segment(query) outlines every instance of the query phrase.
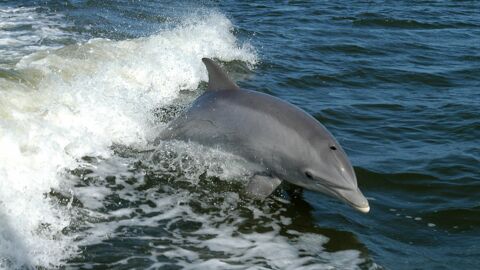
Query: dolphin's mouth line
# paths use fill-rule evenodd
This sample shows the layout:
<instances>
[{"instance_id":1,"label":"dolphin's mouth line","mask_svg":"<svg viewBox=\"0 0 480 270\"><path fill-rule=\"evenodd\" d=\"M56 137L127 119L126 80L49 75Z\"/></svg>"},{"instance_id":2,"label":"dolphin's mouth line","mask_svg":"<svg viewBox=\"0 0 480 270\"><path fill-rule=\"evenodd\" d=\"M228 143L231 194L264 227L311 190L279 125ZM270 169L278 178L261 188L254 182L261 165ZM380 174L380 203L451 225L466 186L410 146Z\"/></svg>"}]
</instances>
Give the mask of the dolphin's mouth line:
<instances>
[{"instance_id":1,"label":"dolphin's mouth line","mask_svg":"<svg viewBox=\"0 0 480 270\"><path fill-rule=\"evenodd\" d=\"M344 186L338 185L332 183L322 179L317 179L320 180L316 185L321 187L322 188L326 188L326 189L334 191L335 189L338 190L348 190L346 191L352 190L349 188Z\"/></svg>"},{"instance_id":2,"label":"dolphin's mouth line","mask_svg":"<svg viewBox=\"0 0 480 270\"><path fill-rule=\"evenodd\" d=\"M331 184L325 181L326 182L322 182L322 186L332 189L343 190L352 190L348 188L347 187L333 184Z\"/></svg>"}]
</instances>

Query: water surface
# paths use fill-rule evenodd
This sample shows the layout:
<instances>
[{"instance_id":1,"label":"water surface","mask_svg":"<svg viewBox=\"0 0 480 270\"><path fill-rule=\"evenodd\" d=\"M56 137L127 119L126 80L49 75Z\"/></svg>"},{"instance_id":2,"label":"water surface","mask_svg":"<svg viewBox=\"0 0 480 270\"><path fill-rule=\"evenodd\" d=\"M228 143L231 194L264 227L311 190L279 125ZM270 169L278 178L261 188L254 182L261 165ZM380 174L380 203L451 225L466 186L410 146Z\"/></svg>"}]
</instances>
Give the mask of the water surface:
<instances>
[{"instance_id":1,"label":"water surface","mask_svg":"<svg viewBox=\"0 0 480 270\"><path fill-rule=\"evenodd\" d=\"M258 2L94 1L2 1L0 9L0 269L29 268L103 269L107 268L200 269L476 269L480 263L480 140L480 3L473 1L358 1L270 1ZM285 185L263 203L246 198L241 190L252 172L245 161L222 151L184 143L152 144L157 133L205 90L207 75L200 58L209 57L219 60L241 87L268 93L293 103L314 116L332 132L349 154L363 192L370 200L371 212L366 216L331 198Z\"/></svg>"}]
</instances>

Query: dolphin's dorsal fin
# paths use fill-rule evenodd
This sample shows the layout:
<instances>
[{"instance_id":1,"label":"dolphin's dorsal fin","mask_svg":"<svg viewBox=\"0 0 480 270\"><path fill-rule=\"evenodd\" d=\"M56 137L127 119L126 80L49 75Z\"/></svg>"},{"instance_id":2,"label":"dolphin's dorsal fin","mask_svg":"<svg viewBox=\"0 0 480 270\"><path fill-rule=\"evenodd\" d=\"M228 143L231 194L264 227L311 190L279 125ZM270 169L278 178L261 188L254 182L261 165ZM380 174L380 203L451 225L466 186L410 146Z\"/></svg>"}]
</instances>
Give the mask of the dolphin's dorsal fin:
<instances>
[{"instance_id":1,"label":"dolphin's dorsal fin","mask_svg":"<svg viewBox=\"0 0 480 270\"><path fill-rule=\"evenodd\" d=\"M201 58L207 69L209 79L208 86L208 91L234 90L238 90L240 89L227 75L221 68L221 67L212 60L208 58Z\"/></svg>"}]
</instances>

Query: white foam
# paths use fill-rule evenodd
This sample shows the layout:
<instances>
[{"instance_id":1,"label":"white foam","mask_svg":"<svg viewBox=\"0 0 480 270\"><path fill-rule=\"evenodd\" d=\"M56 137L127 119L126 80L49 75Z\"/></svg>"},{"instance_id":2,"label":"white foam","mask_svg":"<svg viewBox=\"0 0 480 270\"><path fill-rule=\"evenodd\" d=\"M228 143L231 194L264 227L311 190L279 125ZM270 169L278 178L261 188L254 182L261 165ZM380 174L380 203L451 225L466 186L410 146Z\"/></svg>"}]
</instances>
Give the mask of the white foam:
<instances>
[{"instance_id":1,"label":"white foam","mask_svg":"<svg viewBox=\"0 0 480 270\"><path fill-rule=\"evenodd\" d=\"M26 265L48 267L57 266L78 252L78 242L73 240L75 236L62 233L74 218L68 207L58 205L45 195L53 189L62 190L90 198L87 209L100 207L99 203L109 191L100 189L75 188L73 180L64 173L65 169L74 169L82 165L81 156L112 157L111 144L117 144L144 147L155 135L158 130L154 120L153 109L169 104L177 97L180 90L195 90L202 79L206 81L207 73L201 61L202 57L218 58L225 61L239 60L255 64L255 54L248 44L238 45L232 32L233 26L226 17L218 13L209 13L192 17L174 28L162 31L152 36L133 40L115 41L95 39L83 44L68 46L56 51L42 51L26 56L14 68L27 82L0 80L0 266L5 267ZM31 9L17 11L9 10L11 14L32 12L32 22L39 20ZM100 225L95 233L102 234L102 229Z\"/></svg>"},{"instance_id":2,"label":"white foam","mask_svg":"<svg viewBox=\"0 0 480 270\"><path fill-rule=\"evenodd\" d=\"M97 211L97 216L105 216L85 225L84 238L80 241L82 246L90 246L112 239L123 239L133 237L124 231L125 227L134 227L139 229L152 228L159 235L143 236L133 236L138 244L142 240L152 255L136 254L128 258L110 262L111 267L128 263L129 259L142 258L153 262L150 268L165 267L174 264L185 269L356 269L364 262L357 250L330 252L323 247L330 239L321 235L288 230L286 235L280 230L292 222L291 218L283 216L284 208L270 207L268 203L258 205L244 201L236 192L230 192L228 187L218 190L207 190L208 198L201 192L194 192L197 188L187 189L159 178L180 172L193 171L215 175L221 178L244 179L246 173L240 168L245 168L243 161L226 153L192 144L176 142L159 145L160 149L144 157L140 156L127 158L113 157L106 161L85 166L93 171L87 175L91 179L97 179L87 189L107 186L105 176L116 175L115 186L121 186L122 190L112 189L110 194L115 194L119 200L133 202L137 207L125 206L121 209L102 214ZM145 172L156 172L158 183L151 185L146 189L141 187L145 185ZM262 227L271 229L264 232L253 230L246 231L242 227L252 221L257 222ZM186 174L182 178L174 177L178 181L186 181L195 186L201 185L198 181L199 176ZM131 169L137 160L143 160L145 169ZM96 199L83 193L76 197L83 202ZM102 199L98 203L105 205L97 210L103 212L111 200ZM175 226L178 221L200 224L197 229L194 225ZM189 156L197 158L197 162L187 164L183 163ZM253 219L249 220L240 213L248 210ZM193 209L192 202L209 211ZM163 161L170 166L166 168L160 163L163 154ZM170 264L157 257L171 259ZM169 155L172 150L177 149L177 155ZM205 190L205 186L199 186L198 190ZM221 198L221 204L214 198ZM225 185L224 181L216 185ZM169 232L162 235L162 231ZM127 181L132 178L136 181ZM221 167L220 173L217 166Z\"/></svg>"}]
</instances>

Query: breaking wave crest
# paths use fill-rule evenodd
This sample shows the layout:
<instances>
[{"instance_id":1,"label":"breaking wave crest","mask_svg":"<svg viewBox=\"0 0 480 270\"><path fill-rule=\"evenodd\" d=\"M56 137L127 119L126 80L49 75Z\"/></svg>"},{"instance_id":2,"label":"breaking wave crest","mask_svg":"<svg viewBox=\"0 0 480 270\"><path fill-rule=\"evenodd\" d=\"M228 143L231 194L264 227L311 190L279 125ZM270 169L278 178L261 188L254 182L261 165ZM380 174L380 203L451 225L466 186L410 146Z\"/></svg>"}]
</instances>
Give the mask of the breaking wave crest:
<instances>
[{"instance_id":1,"label":"breaking wave crest","mask_svg":"<svg viewBox=\"0 0 480 270\"><path fill-rule=\"evenodd\" d=\"M113 156L112 145L116 144L141 148L146 147L162 125L155 118L155 109L173 103L182 90L193 91L208 77L201 61L202 57L218 58L223 61L239 60L251 64L256 63L255 51L247 44L239 45L233 33L233 26L225 16L214 11L207 14L191 16L170 29L163 30L149 37L120 41L93 39L81 44L71 45L52 51L41 50L23 57L13 68L0 70L0 180L0 266L11 268L34 266L50 267L59 265L79 253L78 235L67 232L78 213L72 204L74 196L77 192L70 171L80 167L86 156L108 159ZM53 194L56 190L70 195L62 205Z\"/></svg>"}]
</instances>

